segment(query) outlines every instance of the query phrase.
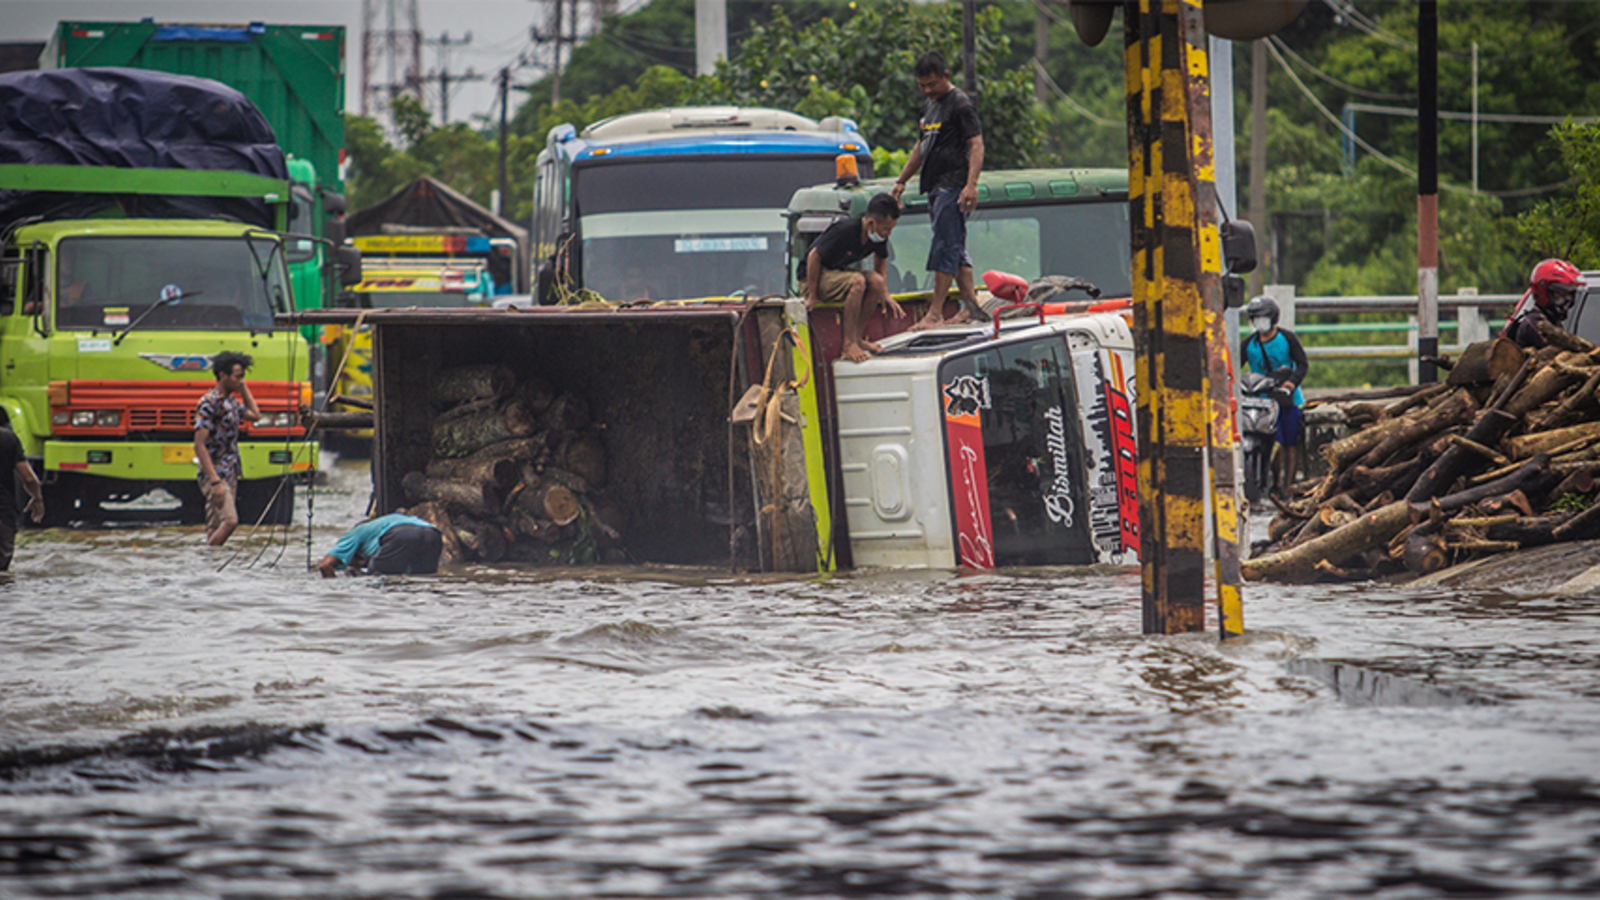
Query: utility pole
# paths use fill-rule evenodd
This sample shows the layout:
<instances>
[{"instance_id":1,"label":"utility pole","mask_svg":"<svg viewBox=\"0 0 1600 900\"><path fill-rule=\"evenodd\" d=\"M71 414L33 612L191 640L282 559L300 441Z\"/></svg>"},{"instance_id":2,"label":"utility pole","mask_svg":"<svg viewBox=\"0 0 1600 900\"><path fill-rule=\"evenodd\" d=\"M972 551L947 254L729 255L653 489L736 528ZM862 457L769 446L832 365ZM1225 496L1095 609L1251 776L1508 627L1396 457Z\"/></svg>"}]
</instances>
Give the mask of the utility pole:
<instances>
[{"instance_id":1,"label":"utility pole","mask_svg":"<svg viewBox=\"0 0 1600 900\"><path fill-rule=\"evenodd\" d=\"M1432 359L1438 356L1438 234L1437 124L1438 120L1437 71L1437 3L1432 0L1423 0L1418 5L1418 89L1419 93L1417 141L1418 169L1418 375L1419 384L1438 381L1436 367Z\"/></svg>"},{"instance_id":2,"label":"utility pole","mask_svg":"<svg viewBox=\"0 0 1600 900\"><path fill-rule=\"evenodd\" d=\"M422 92L422 34L419 23L417 0L363 0L362 67L362 92L360 108L362 114L387 120L390 103L397 97L406 94L420 97ZM387 71L383 81L379 81L376 74L381 69Z\"/></svg>"},{"instance_id":3,"label":"utility pole","mask_svg":"<svg viewBox=\"0 0 1600 900\"><path fill-rule=\"evenodd\" d=\"M439 124L441 128L449 123L449 105L451 84L482 80L483 76L470 69L463 75L455 75L451 70L449 63L449 51L453 48L466 46L472 42L472 35L469 31L461 39L452 39L448 32L444 32L435 40L426 40L427 44L437 48L438 58L437 71L428 76L438 80L440 98L439 105Z\"/></svg>"},{"instance_id":4,"label":"utility pole","mask_svg":"<svg viewBox=\"0 0 1600 900\"><path fill-rule=\"evenodd\" d=\"M976 35L976 19L975 0L963 0L963 43L962 52L963 90L971 97L975 97L977 93L975 37Z\"/></svg>"},{"instance_id":5,"label":"utility pole","mask_svg":"<svg viewBox=\"0 0 1600 900\"><path fill-rule=\"evenodd\" d=\"M707 75L714 73L717 58L727 58L727 29L726 0L695 0L696 44L696 74Z\"/></svg>"},{"instance_id":6,"label":"utility pole","mask_svg":"<svg viewBox=\"0 0 1600 900\"><path fill-rule=\"evenodd\" d=\"M1046 6L1047 0L1036 0L1035 45L1035 59L1038 64L1035 73L1035 88L1036 102L1044 104L1049 101L1046 64L1049 54L1048 30L1050 19Z\"/></svg>"},{"instance_id":7,"label":"utility pole","mask_svg":"<svg viewBox=\"0 0 1600 900\"><path fill-rule=\"evenodd\" d=\"M560 103L562 66L561 59L562 44L576 44L579 13L577 0L552 0L551 16L546 28L530 27L530 39L537 44L552 43L553 47L549 71L551 84L551 103L553 107ZM567 31L565 9L570 2L572 10L571 30Z\"/></svg>"},{"instance_id":8,"label":"utility pole","mask_svg":"<svg viewBox=\"0 0 1600 900\"><path fill-rule=\"evenodd\" d=\"M508 130L508 99L510 87L510 67L500 69L498 76L499 88L499 115L498 184L495 207L496 215L505 217L505 207L508 188L507 162L508 154L507 142Z\"/></svg>"},{"instance_id":9,"label":"utility pole","mask_svg":"<svg viewBox=\"0 0 1600 900\"><path fill-rule=\"evenodd\" d=\"M1268 234L1265 176L1267 161L1267 37L1252 41L1251 110L1250 177L1249 187L1250 203L1248 219L1254 227L1259 240L1267 238ZM1265 266L1259 265L1250 275L1250 292L1253 297L1261 293L1266 273Z\"/></svg>"},{"instance_id":10,"label":"utility pole","mask_svg":"<svg viewBox=\"0 0 1600 900\"><path fill-rule=\"evenodd\" d=\"M1130 210L1132 221L1134 322L1139 430L1138 486L1144 633L1163 635L1204 629L1206 467L1209 459L1219 629L1224 637L1243 634L1228 336L1225 332L1214 172L1207 35L1199 1L1139 0L1124 7Z\"/></svg>"}]
</instances>

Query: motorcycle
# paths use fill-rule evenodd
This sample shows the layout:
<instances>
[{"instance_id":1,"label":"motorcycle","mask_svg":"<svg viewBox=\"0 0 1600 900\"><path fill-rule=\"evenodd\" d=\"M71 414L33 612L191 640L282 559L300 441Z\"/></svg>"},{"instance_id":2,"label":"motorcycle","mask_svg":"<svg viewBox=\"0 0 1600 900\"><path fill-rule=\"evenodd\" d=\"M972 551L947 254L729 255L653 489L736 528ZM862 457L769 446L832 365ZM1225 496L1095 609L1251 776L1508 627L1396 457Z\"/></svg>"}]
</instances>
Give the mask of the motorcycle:
<instances>
[{"instance_id":1,"label":"motorcycle","mask_svg":"<svg viewBox=\"0 0 1600 900\"><path fill-rule=\"evenodd\" d=\"M1245 496L1249 504L1256 505L1273 489L1273 454L1275 447L1280 404L1277 389L1278 380L1271 376L1253 372L1244 372L1239 379L1241 394L1237 409L1237 422L1241 440Z\"/></svg>"}]
</instances>

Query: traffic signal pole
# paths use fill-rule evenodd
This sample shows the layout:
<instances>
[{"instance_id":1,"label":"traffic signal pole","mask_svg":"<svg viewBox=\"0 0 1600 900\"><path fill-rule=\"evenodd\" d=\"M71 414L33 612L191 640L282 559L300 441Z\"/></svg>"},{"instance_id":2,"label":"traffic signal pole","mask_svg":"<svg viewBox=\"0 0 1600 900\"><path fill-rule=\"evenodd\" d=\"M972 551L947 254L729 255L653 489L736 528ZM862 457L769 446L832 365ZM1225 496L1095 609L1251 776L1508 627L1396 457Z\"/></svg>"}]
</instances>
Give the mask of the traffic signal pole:
<instances>
[{"instance_id":1,"label":"traffic signal pole","mask_svg":"<svg viewBox=\"0 0 1600 900\"><path fill-rule=\"evenodd\" d=\"M1219 629L1223 637L1243 634L1229 342L1225 329L1211 125L1207 37L1201 0L1138 0L1124 6L1126 87L1129 143L1136 369L1140 434L1138 475L1144 633L1167 634L1205 630L1205 500L1210 499Z\"/></svg>"}]
</instances>

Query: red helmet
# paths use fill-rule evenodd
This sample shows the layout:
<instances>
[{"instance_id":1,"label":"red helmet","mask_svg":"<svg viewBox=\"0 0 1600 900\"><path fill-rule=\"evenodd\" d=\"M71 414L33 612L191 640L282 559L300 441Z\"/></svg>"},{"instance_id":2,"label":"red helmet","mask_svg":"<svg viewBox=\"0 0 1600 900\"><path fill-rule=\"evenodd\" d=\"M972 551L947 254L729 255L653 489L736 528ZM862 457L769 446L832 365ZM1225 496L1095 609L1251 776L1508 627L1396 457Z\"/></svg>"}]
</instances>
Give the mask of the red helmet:
<instances>
[{"instance_id":1,"label":"red helmet","mask_svg":"<svg viewBox=\"0 0 1600 900\"><path fill-rule=\"evenodd\" d=\"M1543 311L1556 313L1558 322L1570 308L1579 289L1585 286L1580 270L1570 262L1558 259L1546 259L1535 266L1529 278L1529 288L1538 307Z\"/></svg>"}]
</instances>

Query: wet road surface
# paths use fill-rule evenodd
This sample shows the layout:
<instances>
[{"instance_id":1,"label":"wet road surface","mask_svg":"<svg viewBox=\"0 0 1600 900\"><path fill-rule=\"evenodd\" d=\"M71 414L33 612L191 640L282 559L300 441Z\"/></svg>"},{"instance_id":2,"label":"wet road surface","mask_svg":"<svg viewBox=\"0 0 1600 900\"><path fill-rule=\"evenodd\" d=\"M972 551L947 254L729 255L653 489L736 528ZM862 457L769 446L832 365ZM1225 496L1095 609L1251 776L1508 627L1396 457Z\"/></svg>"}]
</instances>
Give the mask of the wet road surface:
<instances>
[{"instance_id":1,"label":"wet road surface","mask_svg":"<svg viewBox=\"0 0 1600 900\"><path fill-rule=\"evenodd\" d=\"M315 534L240 535L222 551L204 550L194 528L28 533L0 602L0 897L952 897L1589 897L1600 895L1600 597L1523 590L1510 581L1483 588L1251 587L1246 597L1247 638L1220 645L1212 635L1141 638L1137 572L1114 570L1015 571L983 576L866 572L814 580L647 567L570 572L462 567L437 577L321 580L306 570L365 509L365 469L345 464L315 496Z\"/></svg>"}]
</instances>

